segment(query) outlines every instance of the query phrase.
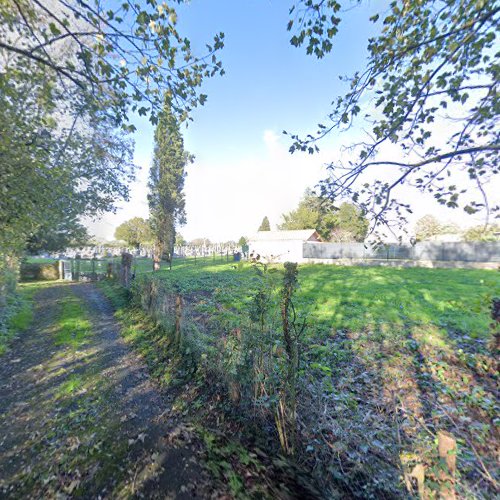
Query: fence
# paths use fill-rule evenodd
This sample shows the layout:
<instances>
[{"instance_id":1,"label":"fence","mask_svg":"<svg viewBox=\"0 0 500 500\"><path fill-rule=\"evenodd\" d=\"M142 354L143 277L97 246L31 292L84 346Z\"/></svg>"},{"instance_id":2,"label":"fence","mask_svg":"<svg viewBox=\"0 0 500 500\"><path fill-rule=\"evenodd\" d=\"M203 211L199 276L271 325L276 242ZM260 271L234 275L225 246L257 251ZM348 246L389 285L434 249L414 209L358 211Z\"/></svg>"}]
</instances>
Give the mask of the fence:
<instances>
[{"instance_id":1,"label":"fence","mask_svg":"<svg viewBox=\"0 0 500 500\"><path fill-rule=\"evenodd\" d=\"M407 245L384 245L376 247L366 246L362 243L329 243L307 242L303 246L303 257L311 259L340 259L389 260L435 261L490 262L500 262L500 242L458 242L454 243L422 242L413 246Z\"/></svg>"},{"instance_id":2,"label":"fence","mask_svg":"<svg viewBox=\"0 0 500 500\"><path fill-rule=\"evenodd\" d=\"M99 260L100 259L80 259L67 259L59 261L60 262L59 273L61 279L77 281L99 281L107 277L118 277L120 270L120 259L116 258Z\"/></svg>"}]
</instances>

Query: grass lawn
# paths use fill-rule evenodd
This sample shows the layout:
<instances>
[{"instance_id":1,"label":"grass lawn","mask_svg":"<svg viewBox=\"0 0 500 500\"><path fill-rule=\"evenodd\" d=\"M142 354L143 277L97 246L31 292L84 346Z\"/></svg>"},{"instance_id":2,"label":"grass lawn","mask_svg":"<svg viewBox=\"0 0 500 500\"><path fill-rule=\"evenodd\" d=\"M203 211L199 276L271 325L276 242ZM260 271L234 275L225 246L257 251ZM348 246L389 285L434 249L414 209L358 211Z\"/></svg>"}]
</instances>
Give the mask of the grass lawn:
<instances>
[{"instance_id":1,"label":"grass lawn","mask_svg":"<svg viewBox=\"0 0 500 500\"><path fill-rule=\"evenodd\" d=\"M324 328L355 330L390 330L390 336L416 325L429 327L451 341L455 332L463 332L472 338L485 339L490 335L488 310L492 297L500 294L500 276L498 272L485 270L365 267L346 267L322 265L301 265L299 269L300 289L298 295L302 309L306 310L315 326L309 331L311 335ZM197 259L196 265L192 259L174 260L172 273L164 266L160 273L166 284L188 293L200 291L216 293L227 306L241 310L247 302L255 275L249 263L238 266L234 263L213 263L211 258ZM137 259L137 274L151 271L151 261L147 259Z\"/></svg>"},{"instance_id":2,"label":"grass lawn","mask_svg":"<svg viewBox=\"0 0 500 500\"><path fill-rule=\"evenodd\" d=\"M299 289L295 302L298 311L308 317L302 352L304 389L299 410L304 449L303 460L314 469L326 489L339 463L343 472L337 480L346 483L350 492L362 487L368 496L401 494L409 473L415 465L423 463L427 468L426 483L429 489L436 488L436 435L439 430L447 430L458 438L459 493L464 496L479 496L496 488L494 443L498 441L498 411L495 394L497 381L496 358L489 308L493 297L500 295L500 274L496 271L452 269L362 267L342 267L323 265L304 265L299 267ZM250 264L222 263L207 259L175 260L172 271L164 269L156 275L164 289L182 294L190 305L193 322L203 317L203 329L215 338L230 338L231 332L248 327L250 305L256 289L256 275ZM282 280L281 265L270 269L269 278L278 289ZM279 296L275 294L274 324L279 325ZM144 259L137 271L139 275L151 268Z\"/></svg>"}]
</instances>

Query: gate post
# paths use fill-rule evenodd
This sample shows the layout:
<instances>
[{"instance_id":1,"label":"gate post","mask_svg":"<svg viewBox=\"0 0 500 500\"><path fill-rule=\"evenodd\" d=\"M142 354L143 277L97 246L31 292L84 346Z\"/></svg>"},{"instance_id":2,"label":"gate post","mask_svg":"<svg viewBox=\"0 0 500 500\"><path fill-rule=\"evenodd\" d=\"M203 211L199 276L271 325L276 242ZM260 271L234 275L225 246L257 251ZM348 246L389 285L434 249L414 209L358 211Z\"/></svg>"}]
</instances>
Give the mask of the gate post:
<instances>
[{"instance_id":1,"label":"gate post","mask_svg":"<svg viewBox=\"0 0 500 500\"><path fill-rule=\"evenodd\" d=\"M80 272L81 258L80 254L77 254L75 258L75 266L74 279L75 281L79 281L80 279Z\"/></svg>"},{"instance_id":2,"label":"gate post","mask_svg":"<svg viewBox=\"0 0 500 500\"><path fill-rule=\"evenodd\" d=\"M131 270L133 256L129 253L122 253L121 270L121 283L124 287L129 288L130 284Z\"/></svg>"}]
</instances>

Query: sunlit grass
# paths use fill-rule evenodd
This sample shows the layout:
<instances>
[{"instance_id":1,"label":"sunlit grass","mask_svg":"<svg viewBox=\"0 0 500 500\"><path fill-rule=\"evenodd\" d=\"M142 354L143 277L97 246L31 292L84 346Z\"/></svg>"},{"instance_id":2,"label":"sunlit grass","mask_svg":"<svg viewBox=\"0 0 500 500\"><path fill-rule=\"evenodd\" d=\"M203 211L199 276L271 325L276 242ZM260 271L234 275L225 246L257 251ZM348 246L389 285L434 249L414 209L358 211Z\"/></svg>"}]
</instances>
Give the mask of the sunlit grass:
<instances>
[{"instance_id":1,"label":"sunlit grass","mask_svg":"<svg viewBox=\"0 0 500 500\"><path fill-rule=\"evenodd\" d=\"M55 341L56 345L60 345L69 346L73 348L77 348L85 344L91 331L91 324L88 318L88 314L81 300L74 296L68 295L62 304L61 314L56 324L55 336Z\"/></svg>"},{"instance_id":2,"label":"sunlit grass","mask_svg":"<svg viewBox=\"0 0 500 500\"><path fill-rule=\"evenodd\" d=\"M78 375L71 375L58 387L57 396L62 397L67 396L73 394L82 388L84 382L82 377Z\"/></svg>"},{"instance_id":3,"label":"sunlit grass","mask_svg":"<svg viewBox=\"0 0 500 500\"><path fill-rule=\"evenodd\" d=\"M8 318L6 331L2 334L0 331L0 356L5 352L11 339L21 334L29 328L33 321L33 301L35 293L48 284L45 282L32 282L28 283L22 283L18 284L17 292L10 300L8 306L13 312Z\"/></svg>"},{"instance_id":4,"label":"sunlit grass","mask_svg":"<svg viewBox=\"0 0 500 500\"><path fill-rule=\"evenodd\" d=\"M297 300L301 308L308 312L314 326L319 330L325 329L359 331L382 330L385 324L387 336L417 326L432 326L434 331L464 333L476 338L486 338L490 333L488 311L492 297L500 294L500 277L496 271L480 270L411 268L350 267L319 265L302 265L299 269L300 288L297 295ZM173 270L163 269L157 274L165 283L184 293L208 292L222 299L225 306L244 311L250 295L255 274L248 262L238 266L235 262L226 263L208 258L199 259L174 259ZM150 268L150 259L142 259L141 264L137 264L137 273ZM436 333L430 342L438 342Z\"/></svg>"}]
</instances>

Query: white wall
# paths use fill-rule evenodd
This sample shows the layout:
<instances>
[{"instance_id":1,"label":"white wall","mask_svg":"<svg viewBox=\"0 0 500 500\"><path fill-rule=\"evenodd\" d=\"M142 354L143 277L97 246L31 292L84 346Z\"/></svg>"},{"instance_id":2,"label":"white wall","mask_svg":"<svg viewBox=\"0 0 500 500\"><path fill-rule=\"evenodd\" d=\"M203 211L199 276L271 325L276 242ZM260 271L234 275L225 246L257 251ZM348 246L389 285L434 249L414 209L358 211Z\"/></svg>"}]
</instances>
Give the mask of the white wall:
<instances>
[{"instance_id":1,"label":"white wall","mask_svg":"<svg viewBox=\"0 0 500 500\"><path fill-rule=\"evenodd\" d=\"M287 240L285 241L249 241L249 252L253 252L258 254L266 260L270 260L280 262L284 262L288 261L293 262L303 262L303 240Z\"/></svg>"}]
</instances>

